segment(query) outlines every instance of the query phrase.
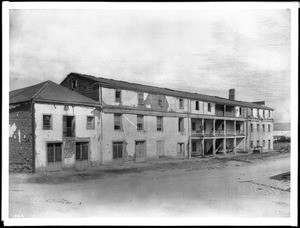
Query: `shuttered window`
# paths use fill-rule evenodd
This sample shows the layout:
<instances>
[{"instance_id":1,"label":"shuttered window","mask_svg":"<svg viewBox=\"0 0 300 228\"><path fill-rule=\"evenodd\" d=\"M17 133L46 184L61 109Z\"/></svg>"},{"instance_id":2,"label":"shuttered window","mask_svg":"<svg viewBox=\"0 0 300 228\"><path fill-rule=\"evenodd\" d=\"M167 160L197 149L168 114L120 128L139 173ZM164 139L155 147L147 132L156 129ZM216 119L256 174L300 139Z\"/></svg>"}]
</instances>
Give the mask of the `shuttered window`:
<instances>
[{"instance_id":1,"label":"shuttered window","mask_svg":"<svg viewBox=\"0 0 300 228\"><path fill-rule=\"evenodd\" d=\"M87 160L88 158L88 144L90 143L86 142L76 142L76 160Z\"/></svg>"},{"instance_id":2,"label":"shuttered window","mask_svg":"<svg viewBox=\"0 0 300 228\"><path fill-rule=\"evenodd\" d=\"M122 117L121 119L122 115L120 114L114 114L114 130L121 130L122 128L121 129L122 123Z\"/></svg>"},{"instance_id":3,"label":"shuttered window","mask_svg":"<svg viewBox=\"0 0 300 228\"><path fill-rule=\"evenodd\" d=\"M163 117L157 117L157 131L163 131Z\"/></svg>"},{"instance_id":4,"label":"shuttered window","mask_svg":"<svg viewBox=\"0 0 300 228\"><path fill-rule=\"evenodd\" d=\"M61 162L62 160L62 143L47 143L47 159L49 163L52 162Z\"/></svg>"},{"instance_id":5,"label":"shuttered window","mask_svg":"<svg viewBox=\"0 0 300 228\"><path fill-rule=\"evenodd\" d=\"M137 115L137 130L139 131L143 131L144 126L143 121L144 123L143 116L141 115Z\"/></svg>"},{"instance_id":6,"label":"shuttered window","mask_svg":"<svg viewBox=\"0 0 300 228\"><path fill-rule=\"evenodd\" d=\"M123 142L114 142L113 145L113 156L114 160L116 158L122 158L123 156L122 157L123 153Z\"/></svg>"}]
</instances>

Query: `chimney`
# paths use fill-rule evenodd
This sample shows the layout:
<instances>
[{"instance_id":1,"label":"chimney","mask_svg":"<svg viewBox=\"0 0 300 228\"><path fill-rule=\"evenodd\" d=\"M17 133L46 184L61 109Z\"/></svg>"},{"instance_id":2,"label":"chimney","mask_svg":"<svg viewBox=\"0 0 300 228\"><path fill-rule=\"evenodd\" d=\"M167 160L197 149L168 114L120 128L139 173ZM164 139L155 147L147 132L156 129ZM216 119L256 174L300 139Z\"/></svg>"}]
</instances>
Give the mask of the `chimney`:
<instances>
[{"instance_id":1,"label":"chimney","mask_svg":"<svg viewBox=\"0 0 300 228\"><path fill-rule=\"evenodd\" d=\"M235 89L230 89L229 92L229 100L235 100Z\"/></svg>"}]
</instances>

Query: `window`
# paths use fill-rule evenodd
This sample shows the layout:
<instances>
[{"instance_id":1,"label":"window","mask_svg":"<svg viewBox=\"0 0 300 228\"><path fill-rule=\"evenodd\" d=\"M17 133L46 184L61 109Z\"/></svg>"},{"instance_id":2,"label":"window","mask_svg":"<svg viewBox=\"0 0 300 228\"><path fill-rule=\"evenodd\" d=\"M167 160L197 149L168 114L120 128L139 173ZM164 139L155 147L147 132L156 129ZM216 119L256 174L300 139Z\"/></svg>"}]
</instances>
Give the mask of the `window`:
<instances>
[{"instance_id":1,"label":"window","mask_svg":"<svg viewBox=\"0 0 300 228\"><path fill-rule=\"evenodd\" d=\"M73 116L63 116L63 137L75 137L75 117Z\"/></svg>"},{"instance_id":2,"label":"window","mask_svg":"<svg viewBox=\"0 0 300 228\"><path fill-rule=\"evenodd\" d=\"M122 115L120 114L114 114L114 130L122 130L121 125L122 127L122 120L121 122L122 118Z\"/></svg>"},{"instance_id":3,"label":"window","mask_svg":"<svg viewBox=\"0 0 300 228\"><path fill-rule=\"evenodd\" d=\"M178 143L178 153L184 153L184 143Z\"/></svg>"},{"instance_id":4,"label":"window","mask_svg":"<svg viewBox=\"0 0 300 228\"><path fill-rule=\"evenodd\" d=\"M88 142L76 142L76 160L87 160L88 158Z\"/></svg>"},{"instance_id":5,"label":"window","mask_svg":"<svg viewBox=\"0 0 300 228\"><path fill-rule=\"evenodd\" d=\"M52 129L52 120L51 115L43 115L43 130L48 130Z\"/></svg>"},{"instance_id":6,"label":"window","mask_svg":"<svg viewBox=\"0 0 300 228\"><path fill-rule=\"evenodd\" d=\"M53 162L61 162L62 160L62 143L47 143L47 159L48 163Z\"/></svg>"},{"instance_id":7,"label":"window","mask_svg":"<svg viewBox=\"0 0 300 228\"><path fill-rule=\"evenodd\" d=\"M87 128L86 126L87 130L89 130L95 129L95 118L92 116L88 116L87 119Z\"/></svg>"},{"instance_id":8,"label":"window","mask_svg":"<svg viewBox=\"0 0 300 228\"><path fill-rule=\"evenodd\" d=\"M262 125L263 128L263 132L265 132L265 124Z\"/></svg>"},{"instance_id":9,"label":"window","mask_svg":"<svg viewBox=\"0 0 300 228\"><path fill-rule=\"evenodd\" d=\"M163 131L163 117L157 117L157 131Z\"/></svg>"},{"instance_id":10,"label":"window","mask_svg":"<svg viewBox=\"0 0 300 228\"><path fill-rule=\"evenodd\" d=\"M204 122L204 129L206 132L206 122ZM222 124L222 130L224 130L224 124Z\"/></svg>"},{"instance_id":11,"label":"window","mask_svg":"<svg viewBox=\"0 0 300 228\"><path fill-rule=\"evenodd\" d=\"M142 93L138 93L138 105L140 106L144 106L144 94Z\"/></svg>"},{"instance_id":12,"label":"window","mask_svg":"<svg viewBox=\"0 0 300 228\"><path fill-rule=\"evenodd\" d=\"M257 109L257 117L259 117L259 109Z\"/></svg>"},{"instance_id":13,"label":"window","mask_svg":"<svg viewBox=\"0 0 300 228\"><path fill-rule=\"evenodd\" d=\"M211 112L211 103L208 103L208 112Z\"/></svg>"},{"instance_id":14,"label":"window","mask_svg":"<svg viewBox=\"0 0 300 228\"><path fill-rule=\"evenodd\" d=\"M123 142L113 142L113 157L114 159L118 158L122 158L123 156Z\"/></svg>"},{"instance_id":15,"label":"window","mask_svg":"<svg viewBox=\"0 0 300 228\"><path fill-rule=\"evenodd\" d=\"M272 131L271 130L271 125L269 123L268 128L268 132Z\"/></svg>"},{"instance_id":16,"label":"window","mask_svg":"<svg viewBox=\"0 0 300 228\"><path fill-rule=\"evenodd\" d=\"M265 110L263 110L263 118L265 118Z\"/></svg>"},{"instance_id":17,"label":"window","mask_svg":"<svg viewBox=\"0 0 300 228\"><path fill-rule=\"evenodd\" d=\"M77 80L72 80L72 89L76 88L78 85L77 84Z\"/></svg>"},{"instance_id":18,"label":"window","mask_svg":"<svg viewBox=\"0 0 300 228\"><path fill-rule=\"evenodd\" d=\"M199 110L199 101L195 101L195 109L198 110Z\"/></svg>"},{"instance_id":19,"label":"window","mask_svg":"<svg viewBox=\"0 0 300 228\"><path fill-rule=\"evenodd\" d=\"M260 144L260 141L258 139L257 141L257 146L261 145Z\"/></svg>"},{"instance_id":20,"label":"window","mask_svg":"<svg viewBox=\"0 0 300 228\"><path fill-rule=\"evenodd\" d=\"M250 144L250 148L253 148L253 141L251 141Z\"/></svg>"},{"instance_id":21,"label":"window","mask_svg":"<svg viewBox=\"0 0 300 228\"><path fill-rule=\"evenodd\" d=\"M271 149L271 140L268 140L268 149Z\"/></svg>"},{"instance_id":22,"label":"window","mask_svg":"<svg viewBox=\"0 0 300 228\"><path fill-rule=\"evenodd\" d=\"M115 93L115 102L121 102L121 90L116 90Z\"/></svg>"},{"instance_id":23,"label":"window","mask_svg":"<svg viewBox=\"0 0 300 228\"><path fill-rule=\"evenodd\" d=\"M269 119L271 116L271 111L269 109L268 113Z\"/></svg>"},{"instance_id":24,"label":"window","mask_svg":"<svg viewBox=\"0 0 300 228\"><path fill-rule=\"evenodd\" d=\"M178 121L178 130L179 132L183 132L184 130L184 125L183 127L184 122L183 121L184 119L183 118L179 118Z\"/></svg>"},{"instance_id":25,"label":"window","mask_svg":"<svg viewBox=\"0 0 300 228\"><path fill-rule=\"evenodd\" d=\"M197 144L194 140L192 143L192 151L197 151Z\"/></svg>"},{"instance_id":26,"label":"window","mask_svg":"<svg viewBox=\"0 0 300 228\"><path fill-rule=\"evenodd\" d=\"M257 132L261 131L260 130L260 127L258 123L257 125Z\"/></svg>"},{"instance_id":27,"label":"window","mask_svg":"<svg viewBox=\"0 0 300 228\"><path fill-rule=\"evenodd\" d=\"M251 116L253 116L254 112L253 114L253 109L251 109Z\"/></svg>"},{"instance_id":28,"label":"window","mask_svg":"<svg viewBox=\"0 0 300 228\"><path fill-rule=\"evenodd\" d=\"M251 128L251 132L253 132L253 124L250 125Z\"/></svg>"},{"instance_id":29,"label":"window","mask_svg":"<svg viewBox=\"0 0 300 228\"><path fill-rule=\"evenodd\" d=\"M263 140L263 147L265 147L265 140Z\"/></svg>"},{"instance_id":30,"label":"window","mask_svg":"<svg viewBox=\"0 0 300 228\"><path fill-rule=\"evenodd\" d=\"M242 113L242 109L243 108L239 107L239 114L241 117Z\"/></svg>"},{"instance_id":31,"label":"window","mask_svg":"<svg viewBox=\"0 0 300 228\"><path fill-rule=\"evenodd\" d=\"M180 98L179 101L179 108L182 109L184 108L184 103L183 99Z\"/></svg>"},{"instance_id":32,"label":"window","mask_svg":"<svg viewBox=\"0 0 300 228\"><path fill-rule=\"evenodd\" d=\"M139 131L143 131L143 116L141 115L137 115L137 130Z\"/></svg>"},{"instance_id":33,"label":"window","mask_svg":"<svg viewBox=\"0 0 300 228\"><path fill-rule=\"evenodd\" d=\"M196 122L192 122L192 130L195 131L196 129Z\"/></svg>"}]
</instances>

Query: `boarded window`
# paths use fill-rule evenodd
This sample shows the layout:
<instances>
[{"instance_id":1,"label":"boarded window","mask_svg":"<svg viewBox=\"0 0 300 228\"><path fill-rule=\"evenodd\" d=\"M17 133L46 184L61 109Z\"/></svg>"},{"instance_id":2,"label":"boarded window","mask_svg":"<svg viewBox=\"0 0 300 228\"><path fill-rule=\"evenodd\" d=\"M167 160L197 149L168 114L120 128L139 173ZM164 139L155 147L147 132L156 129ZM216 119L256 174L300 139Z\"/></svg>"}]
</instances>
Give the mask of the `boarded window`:
<instances>
[{"instance_id":1,"label":"boarded window","mask_svg":"<svg viewBox=\"0 0 300 228\"><path fill-rule=\"evenodd\" d=\"M163 117L157 117L157 131L163 131Z\"/></svg>"},{"instance_id":2,"label":"boarded window","mask_svg":"<svg viewBox=\"0 0 300 228\"><path fill-rule=\"evenodd\" d=\"M179 108L182 109L184 108L184 102L182 98L180 98L179 101Z\"/></svg>"},{"instance_id":3,"label":"boarded window","mask_svg":"<svg viewBox=\"0 0 300 228\"><path fill-rule=\"evenodd\" d=\"M143 124L144 126L143 121L144 123L143 116L141 115L137 115L137 130L139 131L143 131L143 126L144 128Z\"/></svg>"},{"instance_id":4,"label":"boarded window","mask_svg":"<svg viewBox=\"0 0 300 228\"><path fill-rule=\"evenodd\" d=\"M211 112L211 103L208 103L208 112Z\"/></svg>"},{"instance_id":5,"label":"boarded window","mask_svg":"<svg viewBox=\"0 0 300 228\"><path fill-rule=\"evenodd\" d=\"M122 123L122 117L121 119L122 115L120 114L114 114L114 130L121 130L122 128L121 129Z\"/></svg>"},{"instance_id":6,"label":"boarded window","mask_svg":"<svg viewBox=\"0 0 300 228\"><path fill-rule=\"evenodd\" d=\"M87 128L88 130L93 129L95 129L95 118L92 116L88 116L87 119Z\"/></svg>"},{"instance_id":7,"label":"boarded window","mask_svg":"<svg viewBox=\"0 0 300 228\"><path fill-rule=\"evenodd\" d=\"M62 143L47 143L47 159L49 163L52 162L61 162L62 160Z\"/></svg>"},{"instance_id":8,"label":"boarded window","mask_svg":"<svg viewBox=\"0 0 300 228\"><path fill-rule=\"evenodd\" d=\"M144 94L142 93L138 93L138 105L140 106L144 106Z\"/></svg>"},{"instance_id":9,"label":"boarded window","mask_svg":"<svg viewBox=\"0 0 300 228\"><path fill-rule=\"evenodd\" d=\"M43 115L43 130L48 130L52 129L52 119L51 117L53 116L49 115Z\"/></svg>"},{"instance_id":10,"label":"boarded window","mask_svg":"<svg viewBox=\"0 0 300 228\"><path fill-rule=\"evenodd\" d=\"M195 101L195 109L198 110L199 110L199 101Z\"/></svg>"},{"instance_id":11,"label":"boarded window","mask_svg":"<svg viewBox=\"0 0 300 228\"><path fill-rule=\"evenodd\" d=\"M121 90L116 90L115 93L115 102L121 102Z\"/></svg>"},{"instance_id":12,"label":"boarded window","mask_svg":"<svg viewBox=\"0 0 300 228\"><path fill-rule=\"evenodd\" d=\"M113 157L114 159L118 158L122 158L123 156L123 142L114 142L113 145Z\"/></svg>"},{"instance_id":13,"label":"boarded window","mask_svg":"<svg viewBox=\"0 0 300 228\"><path fill-rule=\"evenodd\" d=\"M89 143L87 142L76 142L76 160L88 160L88 150L89 146L88 148Z\"/></svg>"},{"instance_id":14,"label":"boarded window","mask_svg":"<svg viewBox=\"0 0 300 228\"><path fill-rule=\"evenodd\" d=\"M75 117L73 116L63 116L63 137L75 137Z\"/></svg>"},{"instance_id":15,"label":"boarded window","mask_svg":"<svg viewBox=\"0 0 300 228\"><path fill-rule=\"evenodd\" d=\"M196 129L196 122L192 122L192 130L195 131Z\"/></svg>"},{"instance_id":16,"label":"boarded window","mask_svg":"<svg viewBox=\"0 0 300 228\"><path fill-rule=\"evenodd\" d=\"M260 127L258 123L257 125L257 132L261 131L260 130Z\"/></svg>"},{"instance_id":17,"label":"boarded window","mask_svg":"<svg viewBox=\"0 0 300 228\"><path fill-rule=\"evenodd\" d=\"M183 132L184 130L184 118L178 118L178 130L179 132Z\"/></svg>"}]
</instances>

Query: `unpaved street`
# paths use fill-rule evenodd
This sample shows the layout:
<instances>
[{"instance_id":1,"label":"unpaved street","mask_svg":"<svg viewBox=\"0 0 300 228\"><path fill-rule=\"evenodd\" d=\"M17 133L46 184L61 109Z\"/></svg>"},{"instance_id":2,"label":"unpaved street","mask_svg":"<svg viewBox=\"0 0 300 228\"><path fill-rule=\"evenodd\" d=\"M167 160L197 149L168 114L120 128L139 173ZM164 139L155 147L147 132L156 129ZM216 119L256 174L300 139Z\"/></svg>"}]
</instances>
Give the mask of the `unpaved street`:
<instances>
[{"instance_id":1,"label":"unpaved street","mask_svg":"<svg viewBox=\"0 0 300 228\"><path fill-rule=\"evenodd\" d=\"M203 216L208 217L219 216L234 217L290 217L290 182L289 178L290 166L290 154L273 152L269 155L263 155L257 154L212 158L172 161L148 162L144 164L127 164L118 169L108 168L78 172L74 171L58 172L47 174L10 174L10 217L97 217L106 216L118 217L122 216L145 217L199 217Z\"/></svg>"}]
</instances>

